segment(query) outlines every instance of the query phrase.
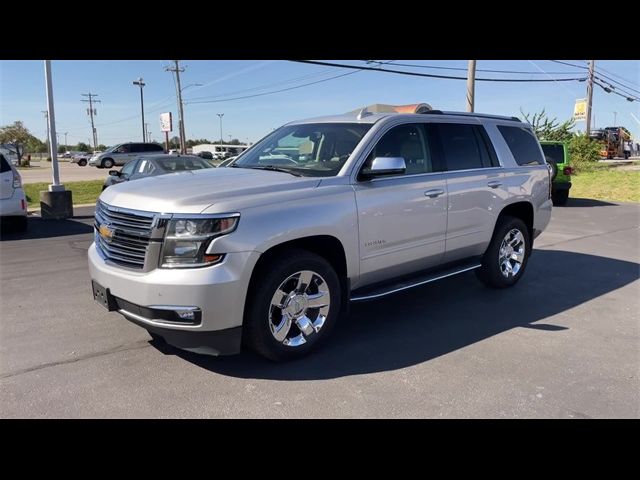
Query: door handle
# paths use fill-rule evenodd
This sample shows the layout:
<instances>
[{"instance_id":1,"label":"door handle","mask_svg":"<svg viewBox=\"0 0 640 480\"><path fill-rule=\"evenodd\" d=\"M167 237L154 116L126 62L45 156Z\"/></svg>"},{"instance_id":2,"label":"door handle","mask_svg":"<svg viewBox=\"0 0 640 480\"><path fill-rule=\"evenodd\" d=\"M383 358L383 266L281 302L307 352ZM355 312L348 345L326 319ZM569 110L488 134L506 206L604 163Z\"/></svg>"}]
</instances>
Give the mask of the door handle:
<instances>
[{"instance_id":1,"label":"door handle","mask_svg":"<svg viewBox=\"0 0 640 480\"><path fill-rule=\"evenodd\" d=\"M424 195L431 198L435 198L445 193L443 189L431 189L424 192Z\"/></svg>"},{"instance_id":2,"label":"door handle","mask_svg":"<svg viewBox=\"0 0 640 480\"><path fill-rule=\"evenodd\" d=\"M491 181L487 184L490 188L494 188L494 189L499 187L503 184L502 183L501 181Z\"/></svg>"}]
</instances>

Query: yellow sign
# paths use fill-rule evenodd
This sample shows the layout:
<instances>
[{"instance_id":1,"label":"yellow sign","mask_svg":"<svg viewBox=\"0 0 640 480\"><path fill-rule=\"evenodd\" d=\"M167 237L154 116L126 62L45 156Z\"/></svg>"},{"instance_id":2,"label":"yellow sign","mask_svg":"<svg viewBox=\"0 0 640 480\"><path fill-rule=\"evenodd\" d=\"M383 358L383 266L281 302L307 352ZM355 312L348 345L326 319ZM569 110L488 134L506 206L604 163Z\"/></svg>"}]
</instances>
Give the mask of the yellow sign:
<instances>
[{"instance_id":1,"label":"yellow sign","mask_svg":"<svg viewBox=\"0 0 640 480\"><path fill-rule=\"evenodd\" d=\"M587 99L577 99L575 104L573 118L576 120L586 120L587 112Z\"/></svg>"}]
</instances>

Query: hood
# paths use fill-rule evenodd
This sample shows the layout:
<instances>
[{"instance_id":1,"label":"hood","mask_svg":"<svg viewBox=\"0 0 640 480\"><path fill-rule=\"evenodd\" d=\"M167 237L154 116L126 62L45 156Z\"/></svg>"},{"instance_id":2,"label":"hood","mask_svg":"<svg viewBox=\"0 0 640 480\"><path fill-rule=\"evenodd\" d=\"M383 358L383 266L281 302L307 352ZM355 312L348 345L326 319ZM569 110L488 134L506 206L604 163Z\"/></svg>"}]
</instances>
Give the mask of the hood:
<instances>
[{"instance_id":1,"label":"hood","mask_svg":"<svg viewBox=\"0 0 640 480\"><path fill-rule=\"evenodd\" d=\"M100 196L100 200L112 206L161 213L199 213L216 203L232 199L234 197L246 198L252 196L262 198L265 193L286 192L317 187L320 182L319 178L296 177L287 173L241 168L213 168L207 169L162 175L118 184L108 188Z\"/></svg>"}]
</instances>

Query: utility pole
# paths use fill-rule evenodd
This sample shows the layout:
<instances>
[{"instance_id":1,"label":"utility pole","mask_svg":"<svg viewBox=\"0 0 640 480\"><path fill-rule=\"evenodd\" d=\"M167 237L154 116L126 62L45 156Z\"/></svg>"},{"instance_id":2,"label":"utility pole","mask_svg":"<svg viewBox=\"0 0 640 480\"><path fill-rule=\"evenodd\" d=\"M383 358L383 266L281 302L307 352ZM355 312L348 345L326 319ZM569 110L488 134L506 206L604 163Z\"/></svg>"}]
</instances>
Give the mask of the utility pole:
<instances>
[{"instance_id":1,"label":"utility pole","mask_svg":"<svg viewBox=\"0 0 640 480\"><path fill-rule=\"evenodd\" d=\"M474 105L475 83L476 60L469 60L468 63L467 89L466 97L467 99L467 112L474 113Z\"/></svg>"},{"instance_id":2,"label":"utility pole","mask_svg":"<svg viewBox=\"0 0 640 480\"><path fill-rule=\"evenodd\" d=\"M180 82L180 78L179 73L184 72L184 68L181 69L179 66L179 60L174 60L175 67L173 68L168 67L164 70L175 73L176 77L176 86L178 106L179 124L180 150L182 154L186 153L184 121L184 117L182 95L182 91Z\"/></svg>"},{"instance_id":3,"label":"utility pole","mask_svg":"<svg viewBox=\"0 0 640 480\"><path fill-rule=\"evenodd\" d=\"M143 88L145 84L142 77L139 77L136 81L132 81L134 85L138 85L140 88L141 113L142 117L142 124L143 142L146 142L146 135L145 130L146 130L145 126L144 111Z\"/></svg>"},{"instance_id":4,"label":"utility pole","mask_svg":"<svg viewBox=\"0 0 640 480\"><path fill-rule=\"evenodd\" d=\"M90 92L86 94L81 94L81 96L88 97L88 100L83 100L81 101L89 103L88 115L89 113L91 120L92 133L94 147L93 151L97 150L97 132L94 123L94 115L97 115L97 110L93 106L94 103L101 103L101 100L94 100L94 96L95 97L99 96L96 94L91 94Z\"/></svg>"},{"instance_id":5,"label":"utility pole","mask_svg":"<svg viewBox=\"0 0 640 480\"><path fill-rule=\"evenodd\" d=\"M616 127L617 127L617 112L615 111L613 112L614 116L614 122L613 126Z\"/></svg>"},{"instance_id":6,"label":"utility pole","mask_svg":"<svg viewBox=\"0 0 640 480\"><path fill-rule=\"evenodd\" d=\"M69 150L68 147L67 138L68 132L66 132L64 133L65 139L65 151Z\"/></svg>"},{"instance_id":7,"label":"utility pole","mask_svg":"<svg viewBox=\"0 0 640 480\"><path fill-rule=\"evenodd\" d=\"M224 115L224 113L218 113L217 115L219 116L220 122L220 143L222 146L223 142L222 123L222 118Z\"/></svg>"},{"instance_id":8,"label":"utility pole","mask_svg":"<svg viewBox=\"0 0 640 480\"><path fill-rule=\"evenodd\" d=\"M593 94L594 68L595 60L590 60L589 65L589 71L587 85L587 101L586 124L586 134L588 138L592 130L591 129L592 102Z\"/></svg>"}]
</instances>

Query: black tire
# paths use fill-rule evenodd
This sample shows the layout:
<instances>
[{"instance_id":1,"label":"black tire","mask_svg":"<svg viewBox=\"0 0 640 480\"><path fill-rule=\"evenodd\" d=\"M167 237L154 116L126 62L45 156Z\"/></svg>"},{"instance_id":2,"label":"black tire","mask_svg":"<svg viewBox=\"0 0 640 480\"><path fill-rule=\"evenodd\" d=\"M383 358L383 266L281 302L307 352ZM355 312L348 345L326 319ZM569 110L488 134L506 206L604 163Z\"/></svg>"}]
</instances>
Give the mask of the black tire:
<instances>
[{"instance_id":1,"label":"black tire","mask_svg":"<svg viewBox=\"0 0 640 480\"><path fill-rule=\"evenodd\" d=\"M166 344L166 342L164 338L157 334L147 330L152 339L152 342L158 344Z\"/></svg>"},{"instance_id":2,"label":"black tire","mask_svg":"<svg viewBox=\"0 0 640 480\"><path fill-rule=\"evenodd\" d=\"M552 173L551 180L553 181L556 177L558 173L558 169L556 161L549 157L545 157L547 162L551 167Z\"/></svg>"},{"instance_id":3,"label":"black tire","mask_svg":"<svg viewBox=\"0 0 640 480\"><path fill-rule=\"evenodd\" d=\"M285 361L303 357L323 343L337 322L341 309L341 293L340 282L334 268L322 257L302 249L292 249L275 256L268 261L257 271L249 288L247 305L245 309L243 339L245 344L261 355L272 361ZM309 270L319 274L326 283L330 297L330 304L326 319L319 330L305 337L306 343L294 347L288 346L277 340L271 332L270 325L271 300L281 284L291 276L303 270ZM303 334L294 322L290 331L292 336L296 333Z\"/></svg>"},{"instance_id":4,"label":"black tire","mask_svg":"<svg viewBox=\"0 0 640 480\"><path fill-rule=\"evenodd\" d=\"M87 160L83 160L85 159L78 161L78 165L82 167L86 166L87 164Z\"/></svg>"},{"instance_id":5,"label":"black tire","mask_svg":"<svg viewBox=\"0 0 640 480\"><path fill-rule=\"evenodd\" d=\"M518 218L505 215L499 218L491 241L488 248L483 257L482 264L480 268L475 269L476 277L486 285L495 288L506 288L515 285L523 275L526 268L531 250L531 243L529 231L524 222ZM501 268L499 261L501 256L500 251L503 241L507 234L516 229L522 234L524 241L524 257L518 271L515 275L508 277L503 274Z\"/></svg>"},{"instance_id":6,"label":"black tire","mask_svg":"<svg viewBox=\"0 0 640 480\"><path fill-rule=\"evenodd\" d=\"M114 162L112 159L108 158L101 161L101 168L106 168L108 169L114 166Z\"/></svg>"},{"instance_id":7,"label":"black tire","mask_svg":"<svg viewBox=\"0 0 640 480\"><path fill-rule=\"evenodd\" d=\"M554 192L552 196L552 201L554 206L563 206L567 204L569 196L569 190L560 190L555 192Z\"/></svg>"},{"instance_id":8,"label":"black tire","mask_svg":"<svg viewBox=\"0 0 640 480\"><path fill-rule=\"evenodd\" d=\"M624 154L624 158L625 160L629 159L630 155L628 152L625 152Z\"/></svg>"}]
</instances>

